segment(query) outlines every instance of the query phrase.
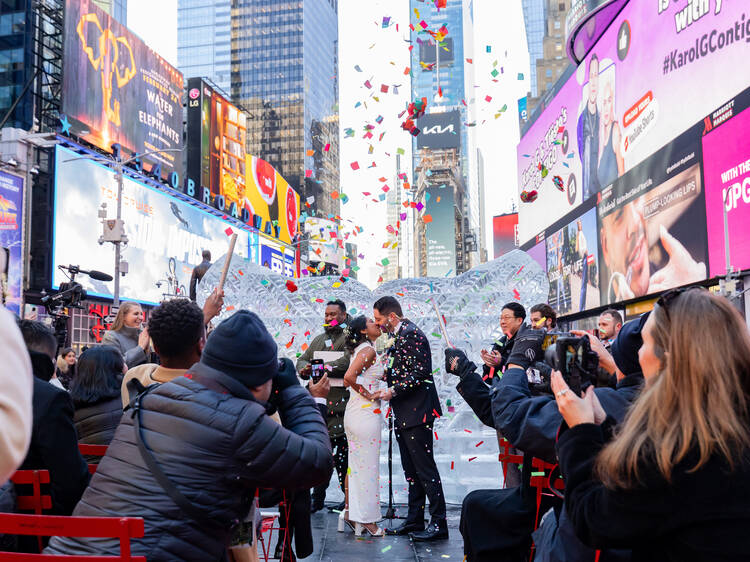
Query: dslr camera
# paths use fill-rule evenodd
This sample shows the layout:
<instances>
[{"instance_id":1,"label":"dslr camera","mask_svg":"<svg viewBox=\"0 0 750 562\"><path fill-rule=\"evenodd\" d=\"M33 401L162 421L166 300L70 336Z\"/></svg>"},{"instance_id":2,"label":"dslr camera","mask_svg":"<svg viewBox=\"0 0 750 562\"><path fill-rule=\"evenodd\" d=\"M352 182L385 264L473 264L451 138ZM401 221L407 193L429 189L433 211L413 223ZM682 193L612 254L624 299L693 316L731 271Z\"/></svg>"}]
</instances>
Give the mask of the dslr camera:
<instances>
[{"instance_id":1,"label":"dslr camera","mask_svg":"<svg viewBox=\"0 0 750 562\"><path fill-rule=\"evenodd\" d=\"M589 339L585 336L581 337L566 333L559 334L547 334L542 345L544 352L544 362L538 362L530 367L529 382L532 391L538 394L552 394L551 387L551 373L553 369L559 371L572 391L578 395L588 386L596 384L599 361L598 355L591 348Z\"/></svg>"}]
</instances>

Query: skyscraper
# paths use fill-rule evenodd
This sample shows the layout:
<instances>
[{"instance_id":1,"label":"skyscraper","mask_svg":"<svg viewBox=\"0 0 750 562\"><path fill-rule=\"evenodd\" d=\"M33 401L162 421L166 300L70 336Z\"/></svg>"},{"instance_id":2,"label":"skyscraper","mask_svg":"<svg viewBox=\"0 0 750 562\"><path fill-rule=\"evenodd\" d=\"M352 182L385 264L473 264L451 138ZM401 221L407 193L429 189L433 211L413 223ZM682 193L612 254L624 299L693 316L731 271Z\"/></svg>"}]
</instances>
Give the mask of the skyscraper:
<instances>
[{"instance_id":1,"label":"skyscraper","mask_svg":"<svg viewBox=\"0 0 750 562\"><path fill-rule=\"evenodd\" d=\"M523 0L523 10L530 64L531 97L538 97L538 91L536 67L536 60L543 58L543 40L545 35L546 19L546 8L547 0Z\"/></svg>"},{"instance_id":2,"label":"skyscraper","mask_svg":"<svg viewBox=\"0 0 750 562\"><path fill-rule=\"evenodd\" d=\"M32 0L3 0L0 5L0 118L4 117L18 99L18 103L4 125L28 130L33 126L33 89L25 89L35 70L33 64L33 23Z\"/></svg>"},{"instance_id":3,"label":"skyscraper","mask_svg":"<svg viewBox=\"0 0 750 562\"><path fill-rule=\"evenodd\" d=\"M113 17L124 26L127 26L127 0L93 0L94 3Z\"/></svg>"},{"instance_id":4,"label":"skyscraper","mask_svg":"<svg viewBox=\"0 0 750 562\"><path fill-rule=\"evenodd\" d=\"M467 122L464 63L465 55L465 32L471 33L472 24L466 25L465 14L471 15L471 6L465 6L466 0L447 0L445 8L438 8L435 4L411 0L410 5L416 23L411 34L412 97L416 99L427 98L427 115L417 124L424 129L413 141L413 175L417 199L424 200L428 212L440 201L452 201L455 213L453 226L455 246L440 259L442 271L446 257L453 265L450 269L452 273L461 273L472 266L469 254L475 251L472 244L466 245L479 230L479 202L477 190L469 190ZM417 275L433 275L429 248L432 242L429 228L422 222L417 222L415 230L416 271ZM432 197L433 188L448 189L453 193ZM439 33L444 26L448 34L443 38L431 36L427 30ZM440 209L441 216L446 216L447 209ZM442 253L449 251L441 246Z\"/></svg>"},{"instance_id":5,"label":"skyscraper","mask_svg":"<svg viewBox=\"0 0 750 562\"><path fill-rule=\"evenodd\" d=\"M178 67L185 77L207 77L225 92L229 92L231 85L231 0L178 0Z\"/></svg>"},{"instance_id":6,"label":"skyscraper","mask_svg":"<svg viewBox=\"0 0 750 562\"><path fill-rule=\"evenodd\" d=\"M338 0L304 0L296 2L280 2L276 0L232 0L231 95L233 100L247 109L251 117L248 123L248 150L272 164L302 196L303 202L314 196L313 207L323 214L339 215L339 200L331 197L331 192L339 190L338 161L339 157L338 80Z\"/></svg>"}]
</instances>

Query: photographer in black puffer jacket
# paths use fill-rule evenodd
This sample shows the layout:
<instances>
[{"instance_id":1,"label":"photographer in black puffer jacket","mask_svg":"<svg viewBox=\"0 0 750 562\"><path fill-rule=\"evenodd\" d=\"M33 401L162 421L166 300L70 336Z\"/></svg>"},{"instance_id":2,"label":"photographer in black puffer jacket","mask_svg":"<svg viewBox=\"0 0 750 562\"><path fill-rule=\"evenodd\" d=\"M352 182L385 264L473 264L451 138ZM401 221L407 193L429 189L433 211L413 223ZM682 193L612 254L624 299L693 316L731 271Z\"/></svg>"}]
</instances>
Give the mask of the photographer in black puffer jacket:
<instances>
[{"instance_id":1,"label":"photographer in black puffer jacket","mask_svg":"<svg viewBox=\"0 0 750 562\"><path fill-rule=\"evenodd\" d=\"M313 398L299 384L292 362L277 359L277 346L257 314L242 310L220 324L208 338L200 360L184 376L151 388L131 401L107 453L73 514L81 516L143 517L145 522L145 538L132 540L133 554L144 556L150 561L224 561L233 526L248 514L257 488L308 489L330 479L333 463L327 429ZM119 540L113 539L53 537L45 554L119 554ZM278 408L283 427L269 417L272 407Z\"/></svg>"}]
</instances>

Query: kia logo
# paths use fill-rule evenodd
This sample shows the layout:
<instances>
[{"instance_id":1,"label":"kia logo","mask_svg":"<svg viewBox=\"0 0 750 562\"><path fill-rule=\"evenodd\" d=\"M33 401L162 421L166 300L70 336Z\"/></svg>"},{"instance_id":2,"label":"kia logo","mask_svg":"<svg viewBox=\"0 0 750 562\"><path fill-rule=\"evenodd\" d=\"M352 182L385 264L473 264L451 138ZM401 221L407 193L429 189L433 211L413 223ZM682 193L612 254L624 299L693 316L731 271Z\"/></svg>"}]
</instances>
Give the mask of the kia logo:
<instances>
[{"instance_id":1,"label":"kia logo","mask_svg":"<svg viewBox=\"0 0 750 562\"><path fill-rule=\"evenodd\" d=\"M431 127L427 127L421 131L423 135L438 134L455 133L454 125L451 124L444 127L442 127L439 125L435 125Z\"/></svg>"}]
</instances>

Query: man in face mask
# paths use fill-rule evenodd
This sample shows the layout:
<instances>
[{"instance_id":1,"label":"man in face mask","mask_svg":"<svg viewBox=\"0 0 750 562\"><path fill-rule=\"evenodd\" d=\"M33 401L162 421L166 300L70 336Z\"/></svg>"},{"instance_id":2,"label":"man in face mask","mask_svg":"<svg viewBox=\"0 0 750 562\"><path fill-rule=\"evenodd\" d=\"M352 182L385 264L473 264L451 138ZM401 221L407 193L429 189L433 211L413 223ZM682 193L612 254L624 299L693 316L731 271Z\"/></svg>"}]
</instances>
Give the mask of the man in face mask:
<instances>
[{"instance_id":1,"label":"man in face mask","mask_svg":"<svg viewBox=\"0 0 750 562\"><path fill-rule=\"evenodd\" d=\"M327 401L327 423L334 456L334 461L342 492L345 490L345 480L348 467L348 445L344 430L343 419L349 392L344 387L343 378L349 366L350 356L346 348L346 340L345 329L349 321L345 304L338 299L327 303L325 310L324 325L324 332L316 336L298 360L296 366L297 371L304 380L312 375L311 363L317 353L326 355L324 368L331 386ZM312 512L318 511L323 508L327 483L314 489L312 499ZM333 508L340 511L344 509L344 502Z\"/></svg>"}]
</instances>

